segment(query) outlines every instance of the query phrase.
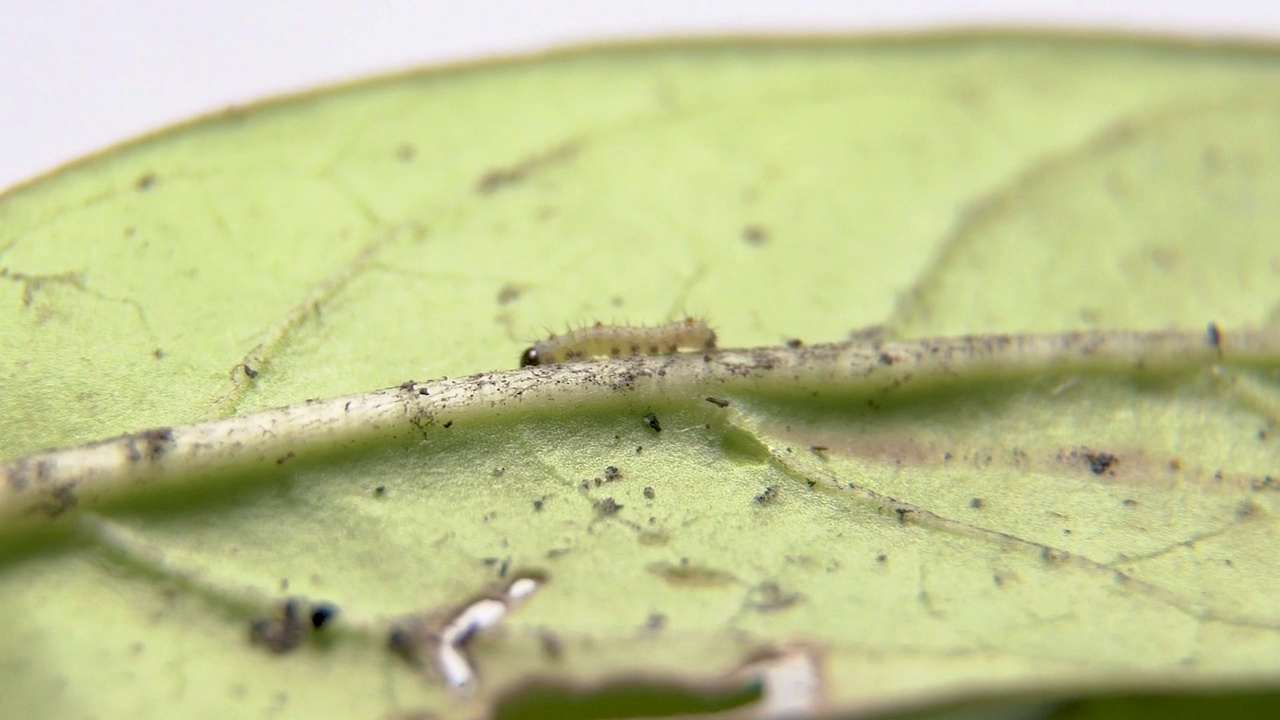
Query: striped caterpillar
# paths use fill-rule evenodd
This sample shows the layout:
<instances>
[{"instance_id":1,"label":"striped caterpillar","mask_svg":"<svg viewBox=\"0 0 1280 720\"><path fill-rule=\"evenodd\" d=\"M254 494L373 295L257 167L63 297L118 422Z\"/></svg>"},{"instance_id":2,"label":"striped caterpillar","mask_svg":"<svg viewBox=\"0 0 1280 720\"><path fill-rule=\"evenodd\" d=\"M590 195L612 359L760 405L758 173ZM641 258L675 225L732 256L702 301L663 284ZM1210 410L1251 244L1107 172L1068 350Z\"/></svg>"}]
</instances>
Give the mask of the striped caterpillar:
<instances>
[{"instance_id":1,"label":"striped caterpillar","mask_svg":"<svg viewBox=\"0 0 1280 720\"><path fill-rule=\"evenodd\" d=\"M596 324L557 335L553 335L526 349L521 355L520 366L542 365L583 360L595 357L612 357L669 354L684 348L703 350L716 349L716 337L714 331L702 320L687 318L680 321L655 327Z\"/></svg>"}]
</instances>

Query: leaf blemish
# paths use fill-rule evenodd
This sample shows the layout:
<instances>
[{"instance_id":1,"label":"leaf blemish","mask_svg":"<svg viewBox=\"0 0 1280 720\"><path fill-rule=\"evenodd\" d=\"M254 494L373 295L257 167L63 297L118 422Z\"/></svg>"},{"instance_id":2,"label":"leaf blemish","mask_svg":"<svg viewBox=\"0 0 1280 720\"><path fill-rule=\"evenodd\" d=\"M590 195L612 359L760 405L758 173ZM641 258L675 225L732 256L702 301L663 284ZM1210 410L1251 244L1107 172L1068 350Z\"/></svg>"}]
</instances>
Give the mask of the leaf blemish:
<instances>
[{"instance_id":1,"label":"leaf blemish","mask_svg":"<svg viewBox=\"0 0 1280 720\"><path fill-rule=\"evenodd\" d=\"M646 570L665 582L676 587L689 588L714 588L727 586L737 583L737 578L730 572L688 562L687 558L683 558L681 563L655 562L646 566Z\"/></svg>"},{"instance_id":2,"label":"leaf blemish","mask_svg":"<svg viewBox=\"0 0 1280 720\"><path fill-rule=\"evenodd\" d=\"M760 247L767 243L769 239L769 232L762 226L753 224L745 227L742 232L742 239L748 245L754 247Z\"/></svg>"},{"instance_id":3,"label":"leaf blemish","mask_svg":"<svg viewBox=\"0 0 1280 720\"><path fill-rule=\"evenodd\" d=\"M506 305L520 298L523 292L521 287L513 283L506 283L500 289L497 298L498 305Z\"/></svg>"},{"instance_id":4,"label":"leaf blemish","mask_svg":"<svg viewBox=\"0 0 1280 720\"><path fill-rule=\"evenodd\" d=\"M1113 453L1101 452L1085 451L1084 456L1091 472L1095 475L1101 475L1108 472L1119 460Z\"/></svg>"},{"instance_id":5,"label":"leaf blemish","mask_svg":"<svg viewBox=\"0 0 1280 720\"><path fill-rule=\"evenodd\" d=\"M563 658L564 648L563 642L557 634L550 630L542 630L539 635L539 644L543 655L548 659L552 661L557 661Z\"/></svg>"},{"instance_id":6,"label":"leaf blemish","mask_svg":"<svg viewBox=\"0 0 1280 720\"><path fill-rule=\"evenodd\" d=\"M754 497L754 502L759 505L763 505L771 503L776 500L777 494L777 490L776 486L768 486Z\"/></svg>"},{"instance_id":7,"label":"leaf blemish","mask_svg":"<svg viewBox=\"0 0 1280 720\"><path fill-rule=\"evenodd\" d=\"M475 635L496 625L516 606L527 599L547 581L544 573L519 576L499 591L480 597L452 613L442 625L433 622L428 615L418 614L407 616L392 624L388 634L388 647L411 663L419 666L431 660L448 686L455 690L465 690L474 684L477 678L473 662L465 652L466 646Z\"/></svg>"},{"instance_id":8,"label":"leaf blemish","mask_svg":"<svg viewBox=\"0 0 1280 720\"><path fill-rule=\"evenodd\" d=\"M169 427L162 427L145 430L126 436L126 451L129 462L135 464L144 459L154 461L162 457L173 444L173 430Z\"/></svg>"},{"instance_id":9,"label":"leaf blemish","mask_svg":"<svg viewBox=\"0 0 1280 720\"><path fill-rule=\"evenodd\" d=\"M785 610L803 601L804 597L802 593L784 591L777 581L765 581L752 588L745 605L747 607L761 613L772 613Z\"/></svg>"},{"instance_id":10,"label":"leaf blemish","mask_svg":"<svg viewBox=\"0 0 1280 720\"><path fill-rule=\"evenodd\" d=\"M57 485L53 487L46 502L35 508L49 517L56 517L78 505L78 499L75 493L76 484L68 482Z\"/></svg>"},{"instance_id":11,"label":"leaf blemish","mask_svg":"<svg viewBox=\"0 0 1280 720\"><path fill-rule=\"evenodd\" d=\"M666 531L661 529L654 530L644 529L637 532L637 540L640 545L650 547L658 547L667 545L670 541L670 537ZM650 517L650 525L654 524L657 519Z\"/></svg>"},{"instance_id":12,"label":"leaf blemish","mask_svg":"<svg viewBox=\"0 0 1280 720\"><path fill-rule=\"evenodd\" d=\"M260 617L250 622L250 642L278 655L295 649L310 632L318 630L327 625L338 615L338 607L330 603L322 602L311 605L301 598L289 598L280 603L277 617Z\"/></svg>"},{"instance_id":13,"label":"leaf blemish","mask_svg":"<svg viewBox=\"0 0 1280 720\"><path fill-rule=\"evenodd\" d=\"M29 308L33 305L37 293L47 284L53 284L66 285L82 291L88 291L82 273L76 272L67 272L55 274L31 274L13 271L8 268L0 268L0 278L7 278L22 285L22 303L24 308Z\"/></svg>"},{"instance_id":14,"label":"leaf blemish","mask_svg":"<svg viewBox=\"0 0 1280 720\"><path fill-rule=\"evenodd\" d=\"M1069 561L1072 557L1070 553L1066 551L1046 545L1041 547L1041 558L1046 564L1053 565L1062 565Z\"/></svg>"},{"instance_id":15,"label":"leaf blemish","mask_svg":"<svg viewBox=\"0 0 1280 720\"><path fill-rule=\"evenodd\" d=\"M523 182L534 172L548 166L572 159L580 149L580 141L570 141L555 147L544 153L533 155L512 166L489 170L476 183L476 191L483 195L491 195L509 186Z\"/></svg>"},{"instance_id":16,"label":"leaf blemish","mask_svg":"<svg viewBox=\"0 0 1280 720\"><path fill-rule=\"evenodd\" d=\"M607 497L594 503L594 508L598 517L608 517L616 514L624 507L618 503L611 497Z\"/></svg>"},{"instance_id":17,"label":"leaf blemish","mask_svg":"<svg viewBox=\"0 0 1280 720\"><path fill-rule=\"evenodd\" d=\"M337 616L339 611L336 606L329 603L319 603L312 608L311 621L313 629L320 629Z\"/></svg>"}]
</instances>

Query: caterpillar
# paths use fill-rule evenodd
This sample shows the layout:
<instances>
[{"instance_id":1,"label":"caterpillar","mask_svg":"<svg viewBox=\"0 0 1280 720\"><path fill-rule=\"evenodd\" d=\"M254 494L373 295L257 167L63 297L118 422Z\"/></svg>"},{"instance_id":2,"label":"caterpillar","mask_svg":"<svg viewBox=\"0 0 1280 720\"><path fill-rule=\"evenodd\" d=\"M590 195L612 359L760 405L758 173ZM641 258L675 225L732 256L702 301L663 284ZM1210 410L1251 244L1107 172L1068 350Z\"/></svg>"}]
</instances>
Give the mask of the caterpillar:
<instances>
[{"instance_id":1,"label":"caterpillar","mask_svg":"<svg viewBox=\"0 0 1280 720\"><path fill-rule=\"evenodd\" d=\"M528 348L521 354L520 367L578 361L596 357L612 357L667 354L674 353L683 348L702 350L711 350L716 348L716 334L704 321L693 318L686 318L680 321L655 327L616 325L606 325L600 322L559 335L552 335Z\"/></svg>"}]
</instances>

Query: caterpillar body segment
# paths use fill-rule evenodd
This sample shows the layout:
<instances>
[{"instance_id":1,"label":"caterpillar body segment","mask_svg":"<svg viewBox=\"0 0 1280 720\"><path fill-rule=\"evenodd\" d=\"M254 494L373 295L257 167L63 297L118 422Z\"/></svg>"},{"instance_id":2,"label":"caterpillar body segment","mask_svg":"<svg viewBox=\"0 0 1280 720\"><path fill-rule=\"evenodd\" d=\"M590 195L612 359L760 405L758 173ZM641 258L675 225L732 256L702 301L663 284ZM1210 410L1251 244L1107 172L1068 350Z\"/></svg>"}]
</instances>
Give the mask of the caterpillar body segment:
<instances>
[{"instance_id":1,"label":"caterpillar body segment","mask_svg":"<svg viewBox=\"0 0 1280 720\"><path fill-rule=\"evenodd\" d=\"M680 321L658 326L608 325L598 322L590 326L551 336L526 349L521 355L520 366L544 365L585 360L592 358L671 354L683 349L712 350L716 347L716 334L704 321L693 318L686 318Z\"/></svg>"}]
</instances>

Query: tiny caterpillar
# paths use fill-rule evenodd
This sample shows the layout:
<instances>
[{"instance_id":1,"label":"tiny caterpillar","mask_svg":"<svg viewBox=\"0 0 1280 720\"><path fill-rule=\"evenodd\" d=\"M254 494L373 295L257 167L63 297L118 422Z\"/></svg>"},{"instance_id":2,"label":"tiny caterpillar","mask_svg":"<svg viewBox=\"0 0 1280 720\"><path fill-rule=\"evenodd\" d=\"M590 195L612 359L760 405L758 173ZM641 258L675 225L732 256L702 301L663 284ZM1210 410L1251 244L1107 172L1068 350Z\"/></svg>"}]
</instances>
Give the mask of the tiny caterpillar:
<instances>
[{"instance_id":1,"label":"tiny caterpillar","mask_svg":"<svg viewBox=\"0 0 1280 720\"><path fill-rule=\"evenodd\" d=\"M521 355L520 366L545 365L605 356L613 357L675 353L681 348L711 350L716 348L716 334L704 321L690 318L656 327L609 325L599 322L591 326L569 331L561 335L553 335L526 349Z\"/></svg>"}]
</instances>

